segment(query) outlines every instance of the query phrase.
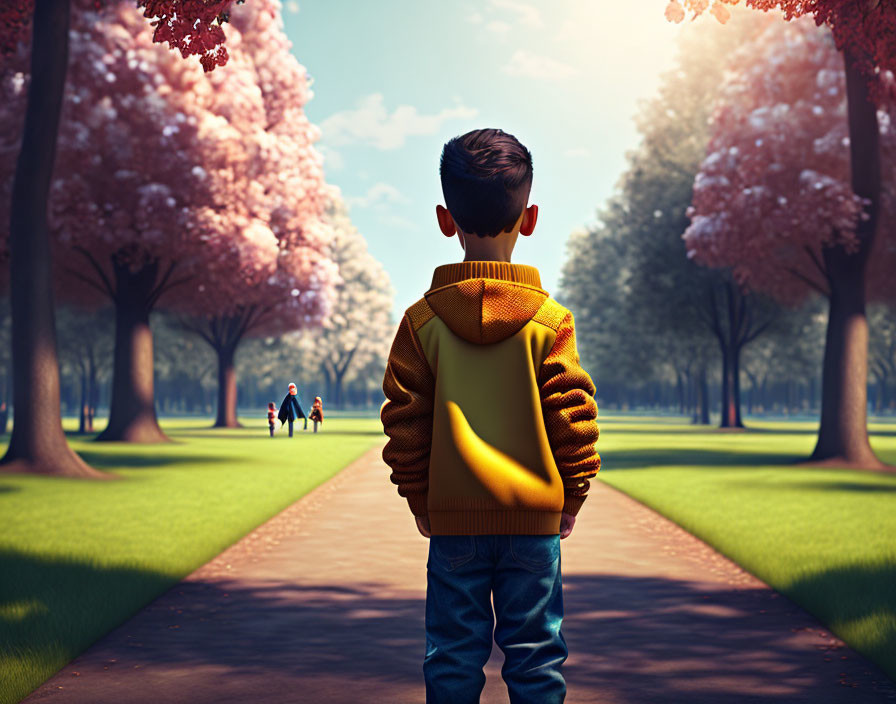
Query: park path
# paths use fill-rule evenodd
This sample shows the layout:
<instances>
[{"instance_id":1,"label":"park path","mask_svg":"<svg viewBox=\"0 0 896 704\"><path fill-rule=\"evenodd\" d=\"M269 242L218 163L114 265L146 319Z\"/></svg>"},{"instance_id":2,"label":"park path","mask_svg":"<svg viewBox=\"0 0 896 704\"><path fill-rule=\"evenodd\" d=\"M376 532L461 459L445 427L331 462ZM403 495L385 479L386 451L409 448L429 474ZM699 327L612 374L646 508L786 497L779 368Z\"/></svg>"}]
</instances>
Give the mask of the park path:
<instances>
[{"instance_id":1,"label":"park path","mask_svg":"<svg viewBox=\"0 0 896 704\"><path fill-rule=\"evenodd\" d=\"M201 568L60 671L24 701L65 704L266 703L349 704L423 704L424 609L428 542L417 531L405 501L398 496L376 447L334 477ZM595 481L571 537L562 541L565 612L563 630L571 654L564 667L569 704L615 703L896 702L896 687L875 667L847 647L808 614L666 519L602 482ZM504 658L496 646L488 664L483 704L509 702L499 671Z\"/></svg>"}]
</instances>

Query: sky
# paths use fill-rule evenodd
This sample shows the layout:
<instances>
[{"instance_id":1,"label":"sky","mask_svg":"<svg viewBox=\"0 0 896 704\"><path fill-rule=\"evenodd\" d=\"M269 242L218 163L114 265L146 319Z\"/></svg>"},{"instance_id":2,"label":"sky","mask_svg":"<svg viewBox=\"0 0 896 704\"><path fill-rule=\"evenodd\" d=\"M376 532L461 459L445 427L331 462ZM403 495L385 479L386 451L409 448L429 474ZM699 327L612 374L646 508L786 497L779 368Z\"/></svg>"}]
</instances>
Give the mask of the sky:
<instances>
[{"instance_id":1,"label":"sky","mask_svg":"<svg viewBox=\"0 0 896 704\"><path fill-rule=\"evenodd\" d=\"M443 143L474 128L497 127L516 136L533 154L534 175L530 202L539 205L539 220L533 236L519 239L511 261L538 266L544 288L556 296L570 233L594 222L598 210L611 195L626 164L626 153L640 142L632 119L640 101L654 94L660 74L672 65L680 27L664 20L665 0L495 0L432 2L413 0L284 0L283 19L296 56L311 76L313 97L306 105L306 114L323 132L317 147L324 157L326 179L340 188L354 224L367 240L370 251L385 266L395 290L395 320L429 288L434 267L464 259L457 237L445 238L438 229L434 206L443 202L438 170Z\"/></svg>"}]
</instances>

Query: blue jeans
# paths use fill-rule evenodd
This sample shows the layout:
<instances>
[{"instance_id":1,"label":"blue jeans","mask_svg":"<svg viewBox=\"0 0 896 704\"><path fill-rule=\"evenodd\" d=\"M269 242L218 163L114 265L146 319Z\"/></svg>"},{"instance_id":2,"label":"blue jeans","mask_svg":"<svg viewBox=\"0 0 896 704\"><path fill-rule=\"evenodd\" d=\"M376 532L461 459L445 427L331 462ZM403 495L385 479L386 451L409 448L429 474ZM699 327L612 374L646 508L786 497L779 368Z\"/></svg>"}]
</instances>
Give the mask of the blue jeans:
<instances>
[{"instance_id":1,"label":"blue jeans","mask_svg":"<svg viewBox=\"0 0 896 704\"><path fill-rule=\"evenodd\" d=\"M507 686L511 704L562 704L566 694L566 684L559 669L569 654L561 629L563 614L559 534L551 535L435 535L431 537L427 564L426 649L423 666L427 704L478 704L486 679L483 670L492 650L492 630L495 625L494 639L505 655L502 676ZM491 600L492 592L494 596L494 619Z\"/></svg>"}]
</instances>

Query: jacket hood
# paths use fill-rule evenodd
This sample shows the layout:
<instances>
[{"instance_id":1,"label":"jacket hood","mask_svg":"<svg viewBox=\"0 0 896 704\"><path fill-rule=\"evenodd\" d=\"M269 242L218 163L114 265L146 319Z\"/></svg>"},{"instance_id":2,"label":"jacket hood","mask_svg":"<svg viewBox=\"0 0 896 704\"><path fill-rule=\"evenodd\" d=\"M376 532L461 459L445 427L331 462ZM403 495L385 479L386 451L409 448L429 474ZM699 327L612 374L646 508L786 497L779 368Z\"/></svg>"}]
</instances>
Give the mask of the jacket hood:
<instances>
[{"instance_id":1,"label":"jacket hood","mask_svg":"<svg viewBox=\"0 0 896 704\"><path fill-rule=\"evenodd\" d=\"M432 310L454 333L466 341L476 344L489 344L499 342L515 334L529 322L549 296L541 287L538 270L534 267L506 262L462 262L437 267L434 273L432 286L424 296Z\"/></svg>"}]
</instances>

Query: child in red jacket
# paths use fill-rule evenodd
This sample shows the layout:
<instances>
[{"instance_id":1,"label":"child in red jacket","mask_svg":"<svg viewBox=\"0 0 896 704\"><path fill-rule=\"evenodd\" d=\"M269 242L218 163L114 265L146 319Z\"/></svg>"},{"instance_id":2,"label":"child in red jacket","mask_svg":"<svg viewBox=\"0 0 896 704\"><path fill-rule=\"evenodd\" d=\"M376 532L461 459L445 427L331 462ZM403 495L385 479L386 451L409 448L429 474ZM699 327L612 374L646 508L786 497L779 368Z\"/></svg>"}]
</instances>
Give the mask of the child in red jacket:
<instances>
[{"instance_id":1,"label":"child in red jacket","mask_svg":"<svg viewBox=\"0 0 896 704\"><path fill-rule=\"evenodd\" d=\"M275 424L277 417L276 409L274 402L269 402L268 407L267 415L269 427L270 437L274 437Z\"/></svg>"}]
</instances>

